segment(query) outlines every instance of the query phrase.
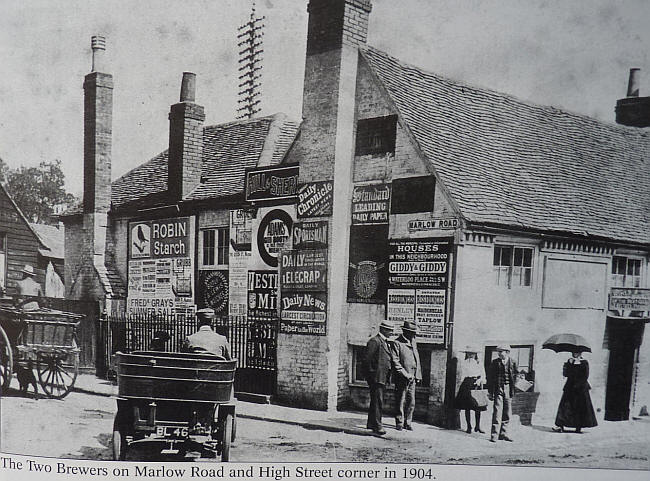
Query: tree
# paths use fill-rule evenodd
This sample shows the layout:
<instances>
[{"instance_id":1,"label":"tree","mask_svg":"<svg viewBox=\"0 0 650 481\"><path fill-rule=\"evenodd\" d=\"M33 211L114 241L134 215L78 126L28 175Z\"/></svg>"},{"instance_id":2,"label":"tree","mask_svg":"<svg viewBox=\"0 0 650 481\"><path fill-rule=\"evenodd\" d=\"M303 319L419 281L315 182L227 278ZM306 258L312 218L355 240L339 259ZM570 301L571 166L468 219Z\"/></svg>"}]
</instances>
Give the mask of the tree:
<instances>
[{"instance_id":1,"label":"tree","mask_svg":"<svg viewBox=\"0 0 650 481\"><path fill-rule=\"evenodd\" d=\"M7 168L3 173L0 163L0 180L4 180L7 190L23 213L31 222L40 223L55 223L55 213L73 206L77 200L75 196L65 191L64 182L64 175L61 169L61 163L58 159L51 162L41 162L38 167L28 167L22 166L16 169Z\"/></svg>"}]
</instances>

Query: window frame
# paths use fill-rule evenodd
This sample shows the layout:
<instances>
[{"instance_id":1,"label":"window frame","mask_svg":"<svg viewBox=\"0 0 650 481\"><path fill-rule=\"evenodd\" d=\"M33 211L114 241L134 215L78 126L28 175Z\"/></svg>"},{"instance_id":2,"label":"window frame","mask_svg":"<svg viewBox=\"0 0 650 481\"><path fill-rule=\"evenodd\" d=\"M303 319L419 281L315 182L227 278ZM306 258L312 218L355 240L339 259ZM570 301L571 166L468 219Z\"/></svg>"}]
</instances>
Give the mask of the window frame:
<instances>
[{"instance_id":1,"label":"window frame","mask_svg":"<svg viewBox=\"0 0 650 481\"><path fill-rule=\"evenodd\" d=\"M200 269L217 269L229 266L229 247L230 235L229 226L213 226L200 229L198 254ZM212 257L213 263L206 262L206 248L205 244L206 236L210 231L214 234L212 250ZM220 251L223 258L220 258ZM221 239L223 242L219 243Z\"/></svg>"},{"instance_id":2,"label":"window frame","mask_svg":"<svg viewBox=\"0 0 650 481\"><path fill-rule=\"evenodd\" d=\"M515 359L512 354L515 350L530 349L528 363L528 370L524 376L526 380L532 383L532 386L525 392L535 392L536 385L535 380L535 371L534 367L535 351L535 344L521 344L511 344L510 358ZM497 346L496 344L492 345L485 346L484 363L485 372L488 373L489 367L491 362L498 355L496 350ZM518 375L521 374L521 366L518 360L521 357L518 355L516 360L518 369Z\"/></svg>"},{"instance_id":3,"label":"window frame","mask_svg":"<svg viewBox=\"0 0 650 481\"><path fill-rule=\"evenodd\" d=\"M616 254L612 256L610 274L610 282L612 287L626 287L631 288L644 286L644 258L640 256ZM618 265L617 260L625 259L624 274L615 273L613 269ZM638 264L638 275L628 274L628 271L630 267L630 260ZM628 278L637 281L630 284L627 283ZM620 283L616 281L621 278L624 282Z\"/></svg>"},{"instance_id":4,"label":"window frame","mask_svg":"<svg viewBox=\"0 0 650 481\"><path fill-rule=\"evenodd\" d=\"M507 243L495 242L493 248L493 263L492 261L493 272L496 273L496 286L503 286L508 289L517 288L532 288L534 283L535 265L536 250L535 246L513 243ZM503 260L503 253L499 257L500 264L495 264L497 256L497 249L510 249L508 265L502 264ZM517 256L516 251L522 250L521 259L522 264L515 266L515 261ZM526 259L526 251L530 251L530 266L523 265ZM528 284L522 284L522 279L525 279L524 271L529 269ZM502 274L506 277L505 282L500 281ZM513 279L520 279L517 284L513 283ZM515 269L519 269L518 275Z\"/></svg>"}]
</instances>

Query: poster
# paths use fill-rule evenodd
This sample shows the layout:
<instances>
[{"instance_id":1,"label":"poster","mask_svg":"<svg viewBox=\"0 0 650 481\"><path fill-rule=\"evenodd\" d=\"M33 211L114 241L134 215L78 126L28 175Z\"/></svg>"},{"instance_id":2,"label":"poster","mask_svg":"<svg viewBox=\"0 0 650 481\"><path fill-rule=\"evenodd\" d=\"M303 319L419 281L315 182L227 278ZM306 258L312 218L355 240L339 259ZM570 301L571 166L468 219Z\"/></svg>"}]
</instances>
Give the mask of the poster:
<instances>
[{"instance_id":1,"label":"poster","mask_svg":"<svg viewBox=\"0 0 650 481\"><path fill-rule=\"evenodd\" d=\"M353 187L351 207L352 224L373 224L388 223L391 193L391 184L382 183L381 184L357 185Z\"/></svg>"},{"instance_id":2,"label":"poster","mask_svg":"<svg viewBox=\"0 0 650 481\"><path fill-rule=\"evenodd\" d=\"M445 340L446 297L446 289L416 289L416 300L415 319L418 330L417 342L427 342L439 344L443 344Z\"/></svg>"},{"instance_id":3,"label":"poster","mask_svg":"<svg viewBox=\"0 0 650 481\"><path fill-rule=\"evenodd\" d=\"M298 184L299 166L273 166L250 169L247 169L245 175L245 200L248 202L271 201L279 201L290 202L295 200L298 192Z\"/></svg>"},{"instance_id":4,"label":"poster","mask_svg":"<svg viewBox=\"0 0 650 481\"><path fill-rule=\"evenodd\" d=\"M208 307L214 309L216 317L223 317L228 315L229 311L228 307L229 295L229 280L228 282L229 272L226 270L203 270L199 272L199 281L201 297L199 304L200 308Z\"/></svg>"},{"instance_id":5,"label":"poster","mask_svg":"<svg viewBox=\"0 0 650 481\"><path fill-rule=\"evenodd\" d=\"M270 319L277 319L278 315L278 273L274 270L268 270L264 271L248 271L248 317L251 319L259 318Z\"/></svg>"},{"instance_id":6,"label":"poster","mask_svg":"<svg viewBox=\"0 0 650 481\"><path fill-rule=\"evenodd\" d=\"M193 224L190 217L173 218L130 222L128 233L128 258L127 313L132 314L188 315L194 311L194 282L193 251L194 239Z\"/></svg>"},{"instance_id":7,"label":"poster","mask_svg":"<svg viewBox=\"0 0 650 481\"><path fill-rule=\"evenodd\" d=\"M296 222L293 224L292 235L292 244L294 249L323 249L327 247L328 243L328 221L304 221L302 222Z\"/></svg>"},{"instance_id":8,"label":"poster","mask_svg":"<svg viewBox=\"0 0 650 481\"><path fill-rule=\"evenodd\" d=\"M281 250L291 248L291 238L293 223L295 219L295 205L289 205L287 206L266 207L258 209L256 217L252 224L253 228L252 235L252 255L249 268L254 270L277 269L279 264L279 258Z\"/></svg>"},{"instance_id":9,"label":"poster","mask_svg":"<svg viewBox=\"0 0 650 481\"><path fill-rule=\"evenodd\" d=\"M353 303L364 303L385 304L386 298L388 243L388 224L381 225L352 225L350 231L350 240L348 274L347 301Z\"/></svg>"},{"instance_id":10,"label":"poster","mask_svg":"<svg viewBox=\"0 0 650 481\"><path fill-rule=\"evenodd\" d=\"M305 218L332 215L333 195L333 181L322 181L320 182L313 182L304 184L299 187L298 194L297 214L298 218Z\"/></svg>"},{"instance_id":11,"label":"poster","mask_svg":"<svg viewBox=\"0 0 650 481\"><path fill-rule=\"evenodd\" d=\"M415 318L415 289L388 289L387 298L387 319L391 322L393 322L396 327L400 327L406 320L413 321Z\"/></svg>"},{"instance_id":12,"label":"poster","mask_svg":"<svg viewBox=\"0 0 650 481\"><path fill-rule=\"evenodd\" d=\"M281 305L280 332L294 334L326 335L327 299L327 293L323 292L285 292L283 289L281 297Z\"/></svg>"},{"instance_id":13,"label":"poster","mask_svg":"<svg viewBox=\"0 0 650 481\"><path fill-rule=\"evenodd\" d=\"M390 240L388 261L389 265L388 283L392 287L437 287L446 288L448 280L449 260L452 240L447 238L439 239L427 238L421 239Z\"/></svg>"},{"instance_id":14,"label":"poster","mask_svg":"<svg viewBox=\"0 0 650 481\"><path fill-rule=\"evenodd\" d=\"M281 255L280 272L280 285L282 290L303 291L326 291L327 287L327 249L313 249L311 250L294 250L282 251Z\"/></svg>"},{"instance_id":15,"label":"poster","mask_svg":"<svg viewBox=\"0 0 650 481\"><path fill-rule=\"evenodd\" d=\"M248 270L251 258L252 217L250 212L240 209L230 211L230 230L229 255L228 314L238 316L245 316L247 312L248 274Z\"/></svg>"}]
</instances>

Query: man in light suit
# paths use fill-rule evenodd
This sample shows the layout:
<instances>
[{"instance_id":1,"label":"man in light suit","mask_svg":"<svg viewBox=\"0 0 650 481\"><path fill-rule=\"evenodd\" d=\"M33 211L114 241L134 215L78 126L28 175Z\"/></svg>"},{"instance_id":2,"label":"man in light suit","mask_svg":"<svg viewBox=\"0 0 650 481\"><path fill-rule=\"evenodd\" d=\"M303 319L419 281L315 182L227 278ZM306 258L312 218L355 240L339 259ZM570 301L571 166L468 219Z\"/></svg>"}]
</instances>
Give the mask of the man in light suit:
<instances>
[{"instance_id":1,"label":"man in light suit","mask_svg":"<svg viewBox=\"0 0 650 481\"><path fill-rule=\"evenodd\" d=\"M499 356L490 362L488 373L488 398L493 401L493 410L491 434L490 442L497 442L497 434L499 440L513 442L507 433L507 429L511 414L511 400L514 395L515 387L515 383L517 376L517 365L509 356L511 348L509 345L499 345L496 349Z\"/></svg>"},{"instance_id":2,"label":"man in light suit","mask_svg":"<svg viewBox=\"0 0 650 481\"><path fill-rule=\"evenodd\" d=\"M367 428L379 435L385 434L382 423L382 416L383 402L385 387L389 380L391 372L395 364L394 359L394 355L389 337L393 334L393 325L386 321L382 321L379 326L379 333L368 341L366 348L366 354L364 362L365 376L369 386L370 398L370 403L368 415Z\"/></svg>"},{"instance_id":3,"label":"man in light suit","mask_svg":"<svg viewBox=\"0 0 650 481\"><path fill-rule=\"evenodd\" d=\"M406 321L402 327L402 334L395 340L393 344L396 360L395 370L396 374L395 379L395 389L398 408L396 416L396 428L399 432L403 429L412 430L412 420L415 407L415 390L416 384L422 379L420 362L417 344L415 340L416 332L417 331L415 322L411 321Z\"/></svg>"},{"instance_id":4,"label":"man in light suit","mask_svg":"<svg viewBox=\"0 0 650 481\"><path fill-rule=\"evenodd\" d=\"M188 352L204 353L219 356L227 360L231 359L231 350L228 340L223 336L213 331L211 326L215 315L214 310L210 308L206 308L197 311L197 322L200 330L186 338L183 347L183 351Z\"/></svg>"}]
</instances>

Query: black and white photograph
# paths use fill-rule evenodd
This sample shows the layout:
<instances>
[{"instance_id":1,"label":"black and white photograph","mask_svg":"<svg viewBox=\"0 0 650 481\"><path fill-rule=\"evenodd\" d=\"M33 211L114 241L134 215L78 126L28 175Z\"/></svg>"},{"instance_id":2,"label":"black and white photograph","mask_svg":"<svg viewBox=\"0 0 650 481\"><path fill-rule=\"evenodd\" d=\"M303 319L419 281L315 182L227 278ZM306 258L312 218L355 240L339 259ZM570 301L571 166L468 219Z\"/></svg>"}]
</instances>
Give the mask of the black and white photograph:
<instances>
[{"instance_id":1,"label":"black and white photograph","mask_svg":"<svg viewBox=\"0 0 650 481\"><path fill-rule=\"evenodd\" d=\"M650 175L650 1L483 0L0 0L0 479L162 478L167 479L441 479L545 477L641 479L650 469Z\"/></svg>"}]
</instances>

